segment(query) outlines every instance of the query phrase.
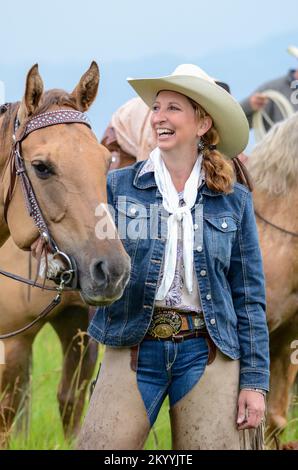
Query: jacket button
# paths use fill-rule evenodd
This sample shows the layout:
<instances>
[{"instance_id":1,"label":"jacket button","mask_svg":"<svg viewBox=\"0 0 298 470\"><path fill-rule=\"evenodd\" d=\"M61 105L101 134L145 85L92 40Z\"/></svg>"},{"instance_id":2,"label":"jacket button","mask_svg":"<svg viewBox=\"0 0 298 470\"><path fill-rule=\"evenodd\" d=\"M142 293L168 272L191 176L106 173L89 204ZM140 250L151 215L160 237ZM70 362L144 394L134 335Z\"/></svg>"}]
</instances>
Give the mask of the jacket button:
<instances>
[{"instance_id":1,"label":"jacket button","mask_svg":"<svg viewBox=\"0 0 298 470\"><path fill-rule=\"evenodd\" d=\"M204 275L205 277L207 273L206 270L201 270L200 273L200 275L204 277Z\"/></svg>"},{"instance_id":2,"label":"jacket button","mask_svg":"<svg viewBox=\"0 0 298 470\"><path fill-rule=\"evenodd\" d=\"M194 230L197 230L198 228L198 224L194 224L193 226Z\"/></svg>"},{"instance_id":3,"label":"jacket button","mask_svg":"<svg viewBox=\"0 0 298 470\"><path fill-rule=\"evenodd\" d=\"M215 325L216 321L213 317L211 320L210 318L210 323L211 325Z\"/></svg>"},{"instance_id":4,"label":"jacket button","mask_svg":"<svg viewBox=\"0 0 298 470\"><path fill-rule=\"evenodd\" d=\"M198 253L199 252L202 252L203 251L203 247L199 245L197 248Z\"/></svg>"},{"instance_id":5,"label":"jacket button","mask_svg":"<svg viewBox=\"0 0 298 470\"><path fill-rule=\"evenodd\" d=\"M222 228L226 229L228 226L226 222L223 222L221 225Z\"/></svg>"},{"instance_id":6,"label":"jacket button","mask_svg":"<svg viewBox=\"0 0 298 470\"><path fill-rule=\"evenodd\" d=\"M209 294L207 294L206 297L207 300L211 300L211 295Z\"/></svg>"},{"instance_id":7,"label":"jacket button","mask_svg":"<svg viewBox=\"0 0 298 470\"><path fill-rule=\"evenodd\" d=\"M130 213L134 215L136 213L136 209L137 208L133 207L131 208L130 209Z\"/></svg>"}]
</instances>

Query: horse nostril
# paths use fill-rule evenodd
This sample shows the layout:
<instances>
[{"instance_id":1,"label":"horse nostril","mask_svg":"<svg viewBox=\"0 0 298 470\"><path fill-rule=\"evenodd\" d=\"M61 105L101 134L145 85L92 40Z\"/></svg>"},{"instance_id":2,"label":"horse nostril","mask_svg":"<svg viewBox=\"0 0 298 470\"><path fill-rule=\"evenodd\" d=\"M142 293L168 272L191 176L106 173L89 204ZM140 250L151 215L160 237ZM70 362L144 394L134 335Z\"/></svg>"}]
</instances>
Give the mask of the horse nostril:
<instances>
[{"instance_id":1,"label":"horse nostril","mask_svg":"<svg viewBox=\"0 0 298 470\"><path fill-rule=\"evenodd\" d=\"M107 263L104 259L104 261L98 261L94 263L91 269L91 273L93 278L98 285L98 286L102 287L106 287L109 281L109 273Z\"/></svg>"}]
</instances>

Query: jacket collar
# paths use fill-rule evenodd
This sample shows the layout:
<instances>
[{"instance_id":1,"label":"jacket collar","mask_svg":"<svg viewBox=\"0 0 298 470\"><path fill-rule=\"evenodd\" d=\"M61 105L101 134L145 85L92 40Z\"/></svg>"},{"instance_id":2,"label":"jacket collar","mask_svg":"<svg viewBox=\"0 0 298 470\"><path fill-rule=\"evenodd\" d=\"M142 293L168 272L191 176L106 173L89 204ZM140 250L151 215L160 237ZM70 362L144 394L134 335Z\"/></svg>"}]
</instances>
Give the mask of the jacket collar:
<instances>
[{"instance_id":1,"label":"jacket collar","mask_svg":"<svg viewBox=\"0 0 298 470\"><path fill-rule=\"evenodd\" d=\"M150 159L149 159L140 163L140 164L137 170L133 183L134 186L139 189L145 189L155 187L157 187L154 176L154 168Z\"/></svg>"},{"instance_id":2,"label":"jacket collar","mask_svg":"<svg viewBox=\"0 0 298 470\"><path fill-rule=\"evenodd\" d=\"M154 168L151 160L149 159L142 162L137 170L133 183L134 186L139 189L157 188L156 182L154 176ZM204 181L200 189L203 194L214 197L219 196L225 194L222 192L217 192L210 190L206 185Z\"/></svg>"},{"instance_id":3,"label":"jacket collar","mask_svg":"<svg viewBox=\"0 0 298 470\"><path fill-rule=\"evenodd\" d=\"M213 197L220 196L222 196L226 194L223 192L217 192L210 189L206 186L205 181L202 187L202 194Z\"/></svg>"}]
</instances>

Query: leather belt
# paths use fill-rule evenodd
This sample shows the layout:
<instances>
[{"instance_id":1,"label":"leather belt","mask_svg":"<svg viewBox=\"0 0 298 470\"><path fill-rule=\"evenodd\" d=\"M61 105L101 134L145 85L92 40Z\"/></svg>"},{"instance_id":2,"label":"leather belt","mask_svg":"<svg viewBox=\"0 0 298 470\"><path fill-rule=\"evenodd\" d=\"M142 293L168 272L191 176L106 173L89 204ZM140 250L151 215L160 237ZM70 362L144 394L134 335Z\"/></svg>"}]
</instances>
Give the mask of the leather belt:
<instances>
[{"instance_id":1,"label":"leather belt","mask_svg":"<svg viewBox=\"0 0 298 470\"><path fill-rule=\"evenodd\" d=\"M172 339L172 337L177 337L178 332L188 332L188 338L190 334L194 337L198 336L196 332L205 328L205 324L203 314L202 312L188 311L181 310L162 307L155 307L153 317L148 330L148 336L158 339Z\"/></svg>"},{"instance_id":2,"label":"leather belt","mask_svg":"<svg viewBox=\"0 0 298 470\"><path fill-rule=\"evenodd\" d=\"M187 330L189 331L182 332L178 334L169 336L167 337L159 337L151 335L148 332L144 338L145 340L170 341L177 343L180 343L188 339L192 339L198 337L206 337L207 339L208 334L207 330Z\"/></svg>"},{"instance_id":3,"label":"leather belt","mask_svg":"<svg viewBox=\"0 0 298 470\"><path fill-rule=\"evenodd\" d=\"M208 356L207 365L210 365L214 360L216 356L216 346L208 333L207 329L197 329L199 330L188 331L182 332L178 334L165 338L161 338L148 334L147 333L143 340L166 341L171 341L175 343L181 343L186 340L198 337L204 337L206 340L208 348Z\"/></svg>"}]
</instances>

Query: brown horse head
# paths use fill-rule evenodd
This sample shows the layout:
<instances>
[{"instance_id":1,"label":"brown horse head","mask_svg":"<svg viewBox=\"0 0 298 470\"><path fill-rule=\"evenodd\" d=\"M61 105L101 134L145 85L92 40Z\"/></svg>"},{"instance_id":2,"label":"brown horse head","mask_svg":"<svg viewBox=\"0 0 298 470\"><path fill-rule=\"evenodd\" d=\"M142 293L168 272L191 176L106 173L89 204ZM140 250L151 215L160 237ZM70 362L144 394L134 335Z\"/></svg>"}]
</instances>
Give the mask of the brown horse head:
<instances>
[{"instance_id":1,"label":"brown horse head","mask_svg":"<svg viewBox=\"0 0 298 470\"><path fill-rule=\"evenodd\" d=\"M98 141L92 130L81 122L55 125L36 130L28 135L21 143L21 153L38 202L50 233L60 249L75 259L78 267L80 287L83 297L88 303L96 305L113 301L121 296L128 279L130 262L117 233L111 217L106 216L109 237L102 236L95 230L98 220L96 213L98 206L107 205L106 176L110 161L110 154ZM4 200L10 185L10 170L5 164L10 154L15 120L18 119L21 129L29 119L44 112L65 109L73 109L84 112L89 109L96 96L99 82L99 68L93 61L90 67L80 80L73 92L69 94L62 90L51 90L44 93L42 80L37 65L33 66L27 75L25 93L21 104L13 104L0 120L0 140L2 147L0 154L0 175L2 179L0 195L0 230L2 234L2 242L10 234L17 246L24 250L30 250L39 238L39 233L26 209L20 182L16 183L8 209L6 223L3 218Z\"/></svg>"}]
</instances>

